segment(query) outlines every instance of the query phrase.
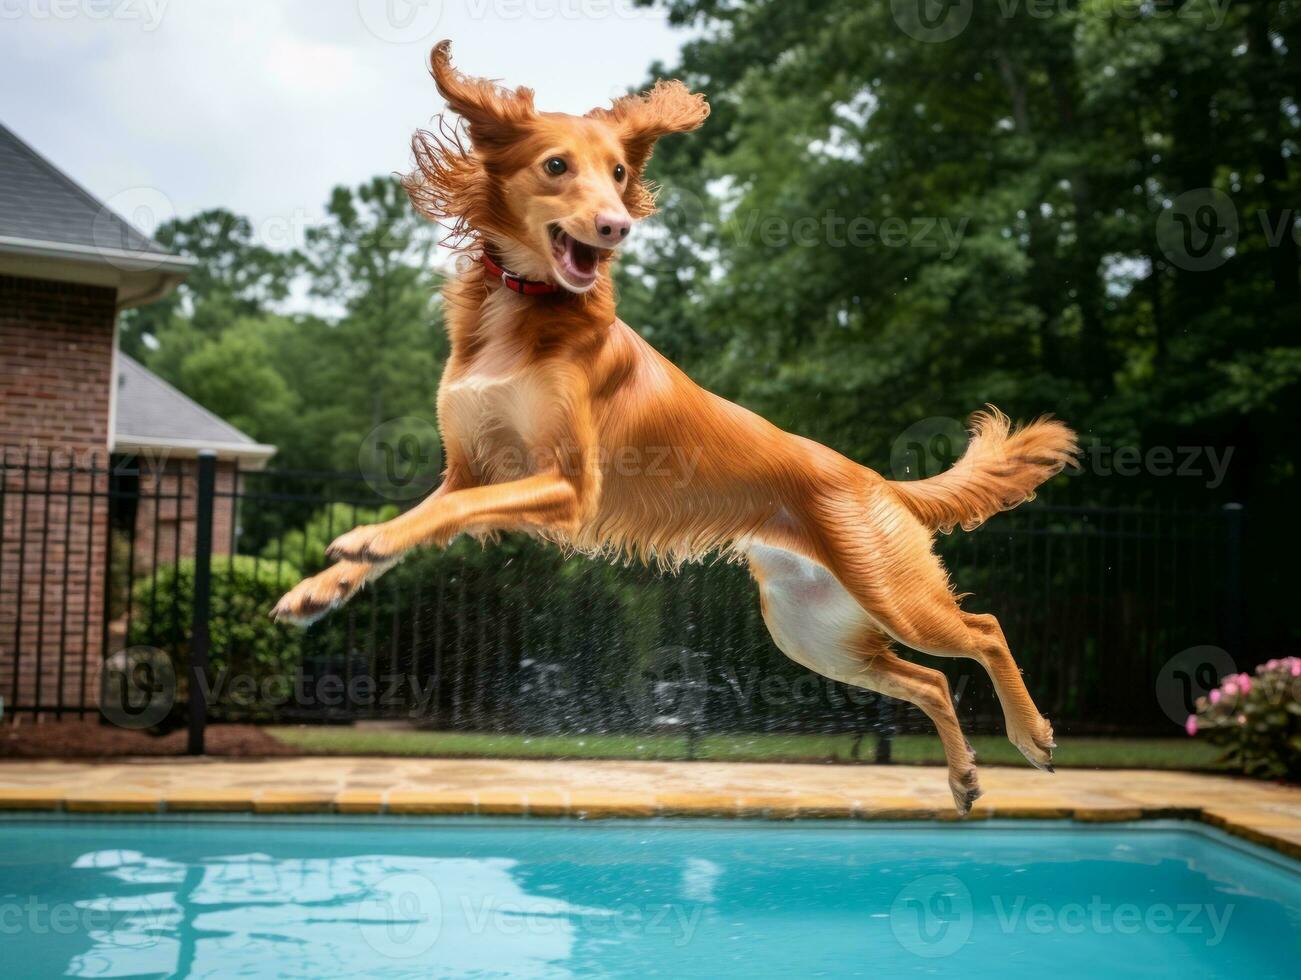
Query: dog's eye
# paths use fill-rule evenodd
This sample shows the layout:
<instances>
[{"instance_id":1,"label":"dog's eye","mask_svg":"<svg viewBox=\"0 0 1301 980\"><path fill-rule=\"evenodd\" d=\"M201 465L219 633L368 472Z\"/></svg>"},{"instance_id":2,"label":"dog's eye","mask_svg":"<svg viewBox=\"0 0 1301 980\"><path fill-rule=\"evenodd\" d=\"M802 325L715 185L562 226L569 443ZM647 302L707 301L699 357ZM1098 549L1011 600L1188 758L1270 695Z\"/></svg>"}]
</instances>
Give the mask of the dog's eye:
<instances>
[{"instance_id":1,"label":"dog's eye","mask_svg":"<svg viewBox=\"0 0 1301 980\"><path fill-rule=\"evenodd\" d=\"M613 175L616 182L622 182L626 173L624 166L621 164L614 167Z\"/></svg>"},{"instance_id":2,"label":"dog's eye","mask_svg":"<svg viewBox=\"0 0 1301 980\"><path fill-rule=\"evenodd\" d=\"M568 169L566 162L562 159L558 157L552 157L545 161L544 168L548 174L555 176L559 176L565 173Z\"/></svg>"}]
</instances>

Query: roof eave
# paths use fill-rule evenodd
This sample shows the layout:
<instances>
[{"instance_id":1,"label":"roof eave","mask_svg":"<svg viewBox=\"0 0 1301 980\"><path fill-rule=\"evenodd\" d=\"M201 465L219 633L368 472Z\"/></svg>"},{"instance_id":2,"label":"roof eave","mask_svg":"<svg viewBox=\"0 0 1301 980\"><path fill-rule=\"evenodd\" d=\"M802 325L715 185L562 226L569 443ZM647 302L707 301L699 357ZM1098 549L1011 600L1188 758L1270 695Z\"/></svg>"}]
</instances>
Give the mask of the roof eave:
<instances>
[{"instance_id":1,"label":"roof eave","mask_svg":"<svg viewBox=\"0 0 1301 980\"><path fill-rule=\"evenodd\" d=\"M83 246L64 243L0 236L0 271L40 278L108 286L117 289L117 308L121 310L151 303L169 294L198 263L193 259L169 254Z\"/></svg>"},{"instance_id":2,"label":"roof eave","mask_svg":"<svg viewBox=\"0 0 1301 980\"><path fill-rule=\"evenodd\" d=\"M124 434L115 434L109 449L113 452L131 452L157 455L164 454L184 459L197 458L200 451L209 450L215 452L219 460L238 460L264 466L278 451L276 446L267 444L230 442L226 443L203 440L191 440Z\"/></svg>"}]
</instances>

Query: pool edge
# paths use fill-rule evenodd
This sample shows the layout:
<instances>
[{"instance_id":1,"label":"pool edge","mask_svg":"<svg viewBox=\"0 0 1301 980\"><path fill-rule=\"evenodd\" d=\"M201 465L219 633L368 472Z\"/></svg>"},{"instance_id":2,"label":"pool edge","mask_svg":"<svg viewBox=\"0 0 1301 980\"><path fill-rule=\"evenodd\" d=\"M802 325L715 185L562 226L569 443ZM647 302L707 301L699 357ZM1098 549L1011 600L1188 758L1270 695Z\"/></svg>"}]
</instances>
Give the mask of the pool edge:
<instances>
[{"instance_id":1,"label":"pool edge","mask_svg":"<svg viewBox=\"0 0 1301 980\"><path fill-rule=\"evenodd\" d=\"M59 812L78 814L198 814L205 813L500 816L605 819L665 817L788 820L922 821L1021 820L1091 823L1124 823L1155 820L1179 820L1204 824L1295 860L1301 860L1301 838L1285 824L1274 825L1257 815L1214 806L1101 805L1069 806L1031 802L978 804L967 818L959 818L951 809L926 806L906 797L881 797L861 801L819 796L731 796L726 794L678 792L662 794L606 791L483 791L344 790L336 793L224 790L174 792L104 791L81 792L34 786L32 789L0 788L0 811Z\"/></svg>"}]
</instances>

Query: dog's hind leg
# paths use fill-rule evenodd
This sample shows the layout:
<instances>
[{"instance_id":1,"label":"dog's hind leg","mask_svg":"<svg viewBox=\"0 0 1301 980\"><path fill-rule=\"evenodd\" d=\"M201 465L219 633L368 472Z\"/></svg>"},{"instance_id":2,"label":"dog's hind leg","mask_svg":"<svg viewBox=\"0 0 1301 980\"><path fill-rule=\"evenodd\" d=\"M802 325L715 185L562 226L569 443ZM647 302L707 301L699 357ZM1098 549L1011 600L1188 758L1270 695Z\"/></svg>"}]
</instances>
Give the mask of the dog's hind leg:
<instances>
[{"instance_id":1,"label":"dog's hind leg","mask_svg":"<svg viewBox=\"0 0 1301 980\"><path fill-rule=\"evenodd\" d=\"M934 724L945 751L950 787L959 814L965 816L982 792L978 783L974 752L962 732L953 704L947 679L940 671L915 664L898 657L889 648L890 638L880 634L868 640L864 649L865 665L860 674L839 678L849 683L915 704Z\"/></svg>"},{"instance_id":2,"label":"dog's hind leg","mask_svg":"<svg viewBox=\"0 0 1301 980\"><path fill-rule=\"evenodd\" d=\"M980 793L972 751L962 732L953 707L946 678L941 672L900 659L890 649L890 638L874 626L859 604L822 565L784 549L755 545L748 550L752 572L759 583L762 613L776 645L793 661L833 679L915 704L935 725L945 751L952 794L958 813L965 816Z\"/></svg>"},{"instance_id":3,"label":"dog's hind leg","mask_svg":"<svg viewBox=\"0 0 1301 980\"><path fill-rule=\"evenodd\" d=\"M972 634L973 642L979 652L977 658L989 673L1004 711L1008 738L1034 766L1053 772L1052 751L1056 746L1052 727L1048 720L1040 715L1024 683L1021 673L1012 656L1000 625L993 615L961 612L962 619Z\"/></svg>"},{"instance_id":4,"label":"dog's hind leg","mask_svg":"<svg viewBox=\"0 0 1301 980\"><path fill-rule=\"evenodd\" d=\"M819 545L826 554L828 567L879 627L901 644L930 655L968 657L981 663L990 675L1002 705L1009 739L1034 766L1052 772L1051 751L1055 745L1051 726L1034 705L996 619L990 615L965 613L959 607L942 564L933 550L930 532L890 496L880 495L867 501L839 499L824 504L817 516Z\"/></svg>"}]
</instances>

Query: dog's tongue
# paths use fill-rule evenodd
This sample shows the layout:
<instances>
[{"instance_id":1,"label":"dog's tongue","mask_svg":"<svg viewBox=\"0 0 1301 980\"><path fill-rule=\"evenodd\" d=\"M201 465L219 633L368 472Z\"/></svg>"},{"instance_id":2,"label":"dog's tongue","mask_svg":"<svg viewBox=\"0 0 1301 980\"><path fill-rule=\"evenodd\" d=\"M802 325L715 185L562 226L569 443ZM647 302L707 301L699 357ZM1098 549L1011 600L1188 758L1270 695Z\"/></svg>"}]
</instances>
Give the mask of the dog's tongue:
<instances>
[{"instance_id":1,"label":"dog's tongue","mask_svg":"<svg viewBox=\"0 0 1301 980\"><path fill-rule=\"evenodd\" d=\"M569 236L567 244L568 257L573 268L582 275L590 275L595 269L597 262L597 251L592 247Z\"/></svg>"}]
</instances>

